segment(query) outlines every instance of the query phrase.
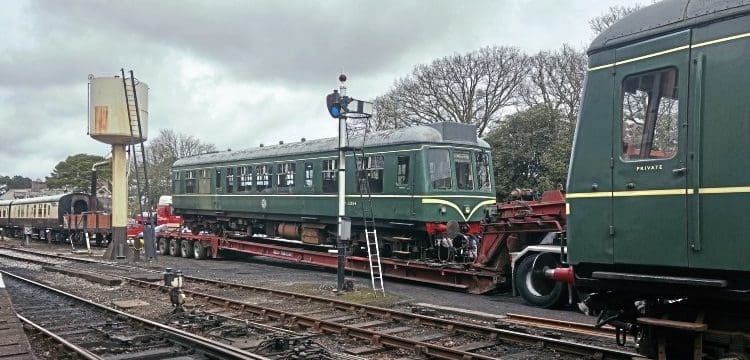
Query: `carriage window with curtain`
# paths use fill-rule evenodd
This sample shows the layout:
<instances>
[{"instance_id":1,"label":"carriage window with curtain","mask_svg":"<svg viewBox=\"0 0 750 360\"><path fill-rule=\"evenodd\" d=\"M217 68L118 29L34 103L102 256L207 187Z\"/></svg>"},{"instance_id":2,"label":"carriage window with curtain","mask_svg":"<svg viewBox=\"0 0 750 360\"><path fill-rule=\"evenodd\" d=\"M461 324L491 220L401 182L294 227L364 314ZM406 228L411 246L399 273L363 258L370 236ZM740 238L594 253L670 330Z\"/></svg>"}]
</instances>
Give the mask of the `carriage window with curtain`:
<instances>
[{"instance_id":1,"label":"carriage window with curtain","mask_svg":"<svg viewBox=\"0 0 750 360\"><path fill-rule=\"evenodd\" d=\"M678 90L678 71L674 68L670 68L626 77L623 81L622 120L622 146L621 159L627 161L650 159L664 159L673 157L677 151L678 139L678 109L679 105Z\"/></svg>"},{"instance_id":2,"label":"carriage window with curtain","mask_svg":"<svg viewBox=\"0 0 750 360\"><path fill-rule=\"evenodd\" d=\"M429 149L427 153L428 169L431 183L433 189L443 190L452 189L452 181L450 157L449 149Z\"/></svg>"}]
</instances>

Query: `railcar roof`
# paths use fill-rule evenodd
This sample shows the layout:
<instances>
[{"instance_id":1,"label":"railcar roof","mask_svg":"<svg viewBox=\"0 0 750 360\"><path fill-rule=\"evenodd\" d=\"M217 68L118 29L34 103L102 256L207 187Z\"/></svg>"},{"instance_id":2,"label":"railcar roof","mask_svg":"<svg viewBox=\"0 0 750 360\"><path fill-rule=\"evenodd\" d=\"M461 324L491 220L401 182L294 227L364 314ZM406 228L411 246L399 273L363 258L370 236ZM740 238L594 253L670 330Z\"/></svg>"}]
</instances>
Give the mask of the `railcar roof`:
<instances>
[{"instance_id":1,"label":"railcar roof","mask_svg":"<svg viewBox=\"0 0 750 360\"><path fill-rule=\"evenodd\" d=\"M338 149L338 139L334 137L290 143L245 149L237 151L225 151L198 155L177 160L174 164L175 167L215 163L219 163L255 159L332 151ZM415 143L438 143L471 145L486 148L491 148L485 141L473 135L473 141L465 139L457 140L450 135L445 136L444 131L438 130L443 128L438 124L437 128L433 126L414 126L405 128L373 132L366 135L365 142L365 147L371 147ZM361 147L363 139L361 135L349 138L349 144L353 147ZM475 127L471 126L472 135L476 133Z\"/></svg>"},{"instance_id":2,"label":"railcar roof","mask_svg":"<svg viewBox=\"0 0 750 360\"><path fill-rule=\"evenodd\" d=\"M750 0L664 0L634 12L623 18L601 33L592 43L588 50L589 54L618 45L622 45L637 40L693 26L697 24L709 22L722 18L734 16L750 12Z\"/></svg>"},{"instance_id":3,"label":"railcar roof","mask_svg":"<svg viewBox=\"0 0 750 360\"><path fill-rule=\"evenodd\" d=\"M47 202L59 201L63 197L72 195L77 194L83 194L81 193L66 193L62 194L27 198L7 200L0 201L0 205L9 205L12 201L13 205L28 204Z\"/></svg>"}]
</instances>

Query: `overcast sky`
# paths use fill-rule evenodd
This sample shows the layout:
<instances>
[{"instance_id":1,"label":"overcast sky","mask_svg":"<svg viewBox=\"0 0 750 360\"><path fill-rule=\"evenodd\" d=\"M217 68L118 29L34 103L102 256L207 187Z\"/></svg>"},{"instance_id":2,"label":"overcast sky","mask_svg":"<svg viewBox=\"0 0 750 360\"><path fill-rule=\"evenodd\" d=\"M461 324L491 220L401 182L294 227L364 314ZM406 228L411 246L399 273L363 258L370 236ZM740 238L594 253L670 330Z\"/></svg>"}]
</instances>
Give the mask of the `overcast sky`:
<instances>
[{"instance_id":1,"label":"overcast sky","mask_svg":"<svg viewBox=\"0 0 750 360\"><path fill-rule=\"evenodd\" d=\"M632 5L635 1L593 0L384 1L380 0L330 1L98 1L12 1L3 1L0 23L4 32L0 38L0 175L22 175L37 179L48 175L58 162L75 153L109 154L109 146L87 137L87 75L114 76L121 67L134 70L137 77L149 85L150 136L167 127L217 145L218 149L237 149L285 141L336 136L336 122L326 114L324 96L338 85L337 78L342 68L348 76L349 96L368 100L387 91L395 79L409 73L414 64L430 62L434 58L493 45L515 45L528 52L558 48L564 43L583 48L594 38L587 21L616 4Z\"/></svg>"}]
</instances>

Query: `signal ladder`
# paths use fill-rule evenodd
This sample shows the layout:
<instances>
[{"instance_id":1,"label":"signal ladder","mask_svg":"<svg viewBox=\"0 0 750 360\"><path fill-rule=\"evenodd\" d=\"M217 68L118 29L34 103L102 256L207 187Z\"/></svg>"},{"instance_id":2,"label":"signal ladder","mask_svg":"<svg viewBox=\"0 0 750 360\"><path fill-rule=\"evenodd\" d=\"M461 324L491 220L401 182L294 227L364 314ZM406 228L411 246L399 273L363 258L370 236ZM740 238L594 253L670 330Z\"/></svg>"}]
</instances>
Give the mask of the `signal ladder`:
<instances>
[{"instance_id":1,"label":"signal ladder","mask_svg":"<svg viewBox=\"0 0 750 360\"><path fill-rule=\"evenodd\" d=\"M355 163L357 163L358 177L358 187L362 209L362 217L364 222L365 238L367 246L369 265L371 277L372 287L376 294L378 291L385 294L383 282L383 277L378 242L377 231L376 227L368 174L367 172L370 167L368 163L372 158L366 157L364 151L364 138L361 155L359 161L357 161L355 152Z\"/></svg>"},{"instance_id":2,"label":"signal ladder","mask_svg":"<svg viewBox=\"0 0 750 360\"><path fill-rule=\"evenodd\" d=\"M132 69L129 72L130 77L126 79L124 69L121 69L130 129L131 138L138 139L137 143L132 144L128 147L133 161L138 199L139 213L142 217L144 213L143 208L143 200L149 201L149 189L145 151L143 137L143 130L141 122L138 100L136 89L136 82ZM153 229L153 224L151 208L149 205L147 209L150 228ZM138 243L136 247L141 246Z\"/></svg>"}]
</instances>

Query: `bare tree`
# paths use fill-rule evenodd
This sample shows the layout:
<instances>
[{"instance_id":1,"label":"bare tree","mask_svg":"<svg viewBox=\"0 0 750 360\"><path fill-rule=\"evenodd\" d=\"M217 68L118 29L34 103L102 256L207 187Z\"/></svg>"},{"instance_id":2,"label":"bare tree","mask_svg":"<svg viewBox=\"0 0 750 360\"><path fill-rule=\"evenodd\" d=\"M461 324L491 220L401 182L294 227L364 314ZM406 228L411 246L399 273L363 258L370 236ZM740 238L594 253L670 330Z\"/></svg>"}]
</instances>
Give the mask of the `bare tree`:
<instances>
[{"instance_id":1,"label":"bare tree","mask_svg":"<svg viewBox=\"0 0 750 360\"><path fill-rule=\"evenodd\" d=\"M484 47L476 51L465 54L456 54L435 60L430 65L420 64L415 67L410 75L396 80L389 92L375 99L376 117L370 121L370 129L384 129L446 121L451 121L477 125L478 135L482 135L489 126L500 119L503 109L516 104L518 92L528 71L526 56L517 47Z\"/></svg>"},{"instance_id":2,"label":"bare tree","mask_svg":"<svg viewBox=\"0 0 750 360\"><path fill-rule=\"evenodd\" d=\"M611 6L607 12L588 21L590 26L590 27L594 32L597 35L604 31L617 21L627 15L643 7L639 4L632 6L625 6L619 5L615 6Z\"/></svg>"},{"instance_id":3,"label":"bare tree","mask_svg":"<svg viewBox=\"0 0 750 360\"><path fill-rule=\"evenodd\" d=\"M146 152L149 177L149 203L154 204L158 200L159 196L171 194L171 168L174 162L178 159L217 150L214 144L204 143L197 138L193 136L175 132L169 129L162 129L156 137L148 141Z\"/></svg>"},{"instance_id":4,"label":"bare tree","mask_svg":"<svg viewBox=\"0 0 750 360\"><path fill-rule=\"evenodd\" d=\"M552 51L542 51L529 58L530 71L520 92L523 101L527 107L531 107L544 104L557 111L563 115L563 119L574 125L570 129L574 129L578 111L581 101L582 91L587 62L584 52L577 50L567 44L558 50Z\"/></svg>"}]
</instances>

